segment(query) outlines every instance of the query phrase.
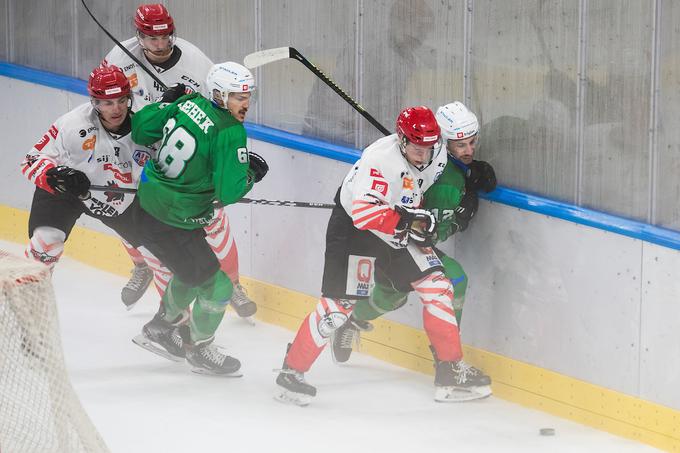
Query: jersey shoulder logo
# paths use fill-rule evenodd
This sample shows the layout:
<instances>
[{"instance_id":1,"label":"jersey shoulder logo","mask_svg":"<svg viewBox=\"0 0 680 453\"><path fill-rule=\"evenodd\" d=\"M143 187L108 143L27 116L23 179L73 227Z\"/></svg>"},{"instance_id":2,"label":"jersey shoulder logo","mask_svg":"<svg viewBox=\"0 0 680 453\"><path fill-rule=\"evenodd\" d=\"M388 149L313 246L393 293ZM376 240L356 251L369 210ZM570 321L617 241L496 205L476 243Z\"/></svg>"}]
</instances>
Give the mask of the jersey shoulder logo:
<instances>
[{"instance_id":1,"label":"jersey shoulder logo","mask_svg":"<svg viewBox=\"0 0 680 453\"><path fill-rule=\"evenodd\" d=\"M46 134L43 135L43 136L34 146L39 152L42 151L49 141L50 140L48 135Z\"/></svg>"},{"instance_id":2,"label":"jersey shoulder logo","mask_svg":"<svg viewBox=\"0 0 680 453\"><path fill-rule=\"evenodd\" d=\"M383 181L373 180L372 185L370 189L382 194L384 196L386 196L388 188L388 184L387 183Z\"/></svg>"}]
</instances>

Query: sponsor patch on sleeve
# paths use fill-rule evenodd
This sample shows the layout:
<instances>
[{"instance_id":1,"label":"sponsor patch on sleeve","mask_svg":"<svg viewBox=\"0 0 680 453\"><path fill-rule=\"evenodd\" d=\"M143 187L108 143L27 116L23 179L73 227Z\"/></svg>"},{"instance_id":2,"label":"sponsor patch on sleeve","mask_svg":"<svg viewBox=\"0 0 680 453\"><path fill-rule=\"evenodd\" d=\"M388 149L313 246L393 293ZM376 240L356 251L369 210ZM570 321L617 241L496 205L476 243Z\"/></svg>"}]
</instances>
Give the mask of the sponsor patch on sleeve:
<instances>
[{"instance_id":1,"label":"sponsor patch on sleeve","mask_svg":"<svg viewBox=\"0 0 680 453\"><path fill-rule=\"evenodd\" d=\"M388 188L388 184L386 182L377 180L373 180L371 188L371 190L373 190L380 193L384 196L386 196Z\"/></svg>"}]
</instances>

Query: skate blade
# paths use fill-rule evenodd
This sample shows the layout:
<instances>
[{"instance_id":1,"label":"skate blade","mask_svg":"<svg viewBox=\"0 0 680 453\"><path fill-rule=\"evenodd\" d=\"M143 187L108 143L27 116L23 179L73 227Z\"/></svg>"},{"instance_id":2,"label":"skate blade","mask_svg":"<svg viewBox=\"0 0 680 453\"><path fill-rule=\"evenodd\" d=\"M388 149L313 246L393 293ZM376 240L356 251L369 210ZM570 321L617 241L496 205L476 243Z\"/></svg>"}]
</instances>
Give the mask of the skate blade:
<instances>
[{"instance_id":1,"label":"skate blade","mask_svg":"<svg viewBox=\"0 0 680 453\"><path fill-rule=\"evenodd\" d=\"M137 305L138 301L126 306L124 303L126 311L130 311Z\"/></svg>"},{"instance_id":2,"label":"skate blade","mask_svg":"<svg viewBox=\"0 0 680 453\"><path fill-rule=\"evenodd\" d=\"M274 399L282 403L290 405L295 405L301 407L308 406L311 401L312 396L289 391L286 389L280 389L279 393L275 394Z\"/></svg>"},{"instance_id":3,"label":"skate blade","mask_svg":"<svg viewBox=\"0 0 680 453\"><path fill-rule=\"evenodd\" d=\"M242 371L241 373L239 369L231 373L219 373L209 370L203 368L193 367L191 370L193 373L201 375L218 377L229 378L238 378L243 376Z\"/></svg>"},{"instance_id":4,"label":"skate blade","mask_svg":"<svg viewBox=\"0 0 680 453\"><path fill-rule=\"evenodd\" d=\"M176 356L157 346L143 335L139 334L132 339L132 342L144 349L174 362L183 362L185 359L182 357Z\"/></svg>"},{"instance_id":5,"label":"skate blade","mask_svg":"<svg viewBox=\"0 0 680 453\"><path fill-rule=\"evenodd\" d=\"M435 395L434 400L437 402L463 402L486 398L492 395L492 391L490 386L484 386L465 388L452 386L448 387L435 387Z\"/></svg>"},{"instance_id":6,"label":"skate blade","mask_svg":"<svg viewBox=\"0 0 680 453\"><path fill-rule=\"evenodd\" d=\"M252 326L255 326L256 324L254 316L250 315L252 316L243 317L239 318L241 319L248 324Z\"/></svg>"}]
</instances>

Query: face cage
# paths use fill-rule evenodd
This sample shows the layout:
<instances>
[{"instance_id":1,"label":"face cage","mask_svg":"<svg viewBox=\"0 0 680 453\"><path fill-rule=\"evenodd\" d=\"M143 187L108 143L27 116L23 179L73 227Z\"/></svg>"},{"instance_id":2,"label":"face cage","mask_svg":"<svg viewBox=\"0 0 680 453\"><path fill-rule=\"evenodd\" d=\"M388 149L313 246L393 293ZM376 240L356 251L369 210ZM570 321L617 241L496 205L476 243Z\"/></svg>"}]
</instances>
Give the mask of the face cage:
<instances>
[{"instance_id":1,"label":"face cage","mask_svg":"<svg viewBox=\"0 0 680 453\"><path fill-rule=\"evenodd\" d=\"M143 51L147 52L147 51L151 52L146 48L144 47L143 40L144 37L154 37L154 35L147 35L141 31L137 30L136 35L139 44ZM174 31L168 36L170 36L169 43L170 53L171 51L171 54L175 44L176 38L175 32Z\"/></svg>"},{"instance_id":2,"label":"face cage","mask_svg":"<svg viewBox=\"0 0 680 453\"><path fill-rule=\"evenodd\" d=\"M426 168L431 164L433 160L435 155L436 149L442 145L441 136L431 147L431 153L429 161L427 163L417 167L409 162L406 152L406 147L410 142L404 133L400 132L399 148L402 155L407 161L411 165L415 167L420 171Z\"/></svg>"},{"instance_id":3,"label":"face cage","mask_svg":"<svg viewBox=\"0 0 680 453\"><path fill-rule=\"evenodd\" d=\"M99 103L100 101L111 100L109 99L101 99L91 96L90 97L90 102L92 106L100 117L101 113L98 107L99 107ZM133 98L132 93L127 94L128 100L128 115L130 111L131 111L133 102Z\"/></svg>"}]
</instances>

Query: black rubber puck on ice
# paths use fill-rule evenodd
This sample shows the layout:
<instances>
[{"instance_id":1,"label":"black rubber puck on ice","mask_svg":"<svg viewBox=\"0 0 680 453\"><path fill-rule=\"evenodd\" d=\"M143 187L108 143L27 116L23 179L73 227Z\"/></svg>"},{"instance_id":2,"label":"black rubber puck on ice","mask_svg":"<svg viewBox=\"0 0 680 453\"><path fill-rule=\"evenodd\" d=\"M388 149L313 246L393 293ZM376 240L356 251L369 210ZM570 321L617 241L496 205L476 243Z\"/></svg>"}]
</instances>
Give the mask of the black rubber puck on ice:
<instances>
[{"instance_id":1,"label":"black rubber puck on ice","mask_svg":"<svg viewBox=\"0 0 680 453\"><path fill-rule=\"evenodd\" d=\"M555 429L553 428L541 428L539 431L540 435L545 436L551 436L555 435Z\"/></svg>"}]
</instances>

